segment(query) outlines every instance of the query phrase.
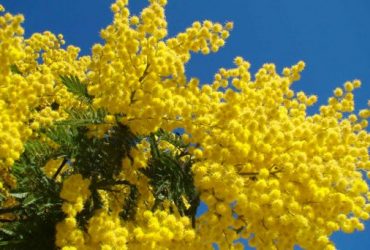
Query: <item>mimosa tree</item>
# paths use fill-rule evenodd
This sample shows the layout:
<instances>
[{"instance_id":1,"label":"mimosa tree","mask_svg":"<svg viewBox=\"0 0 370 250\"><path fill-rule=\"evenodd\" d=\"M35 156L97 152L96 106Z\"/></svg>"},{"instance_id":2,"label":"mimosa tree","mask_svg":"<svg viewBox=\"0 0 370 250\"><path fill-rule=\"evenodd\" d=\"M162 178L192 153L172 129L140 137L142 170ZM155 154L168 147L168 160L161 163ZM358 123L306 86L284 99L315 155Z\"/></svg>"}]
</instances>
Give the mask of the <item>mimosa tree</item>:
<instances>
[{"instance_id":1,"label":"mimosa tree","mask_svg":"<svg viewBox=\"0 0 370 250\"><path fill-rule=\"evenodd\" d=\"M302 61L278 74L274 64L266 64L253 75L249 72L250 64L241 57L235 57L233 68L218 70L211 84L201 84L197 78L188 78L184 71L193 53L209 54L218 51L225 43L233 26L209 21L197 22L174 37L168 37L165 13L166 0L152 0L139 16L130 15L127 0L118 0L111 7L114 22L100 32L105 43L93 45L90 56L79 56L79 47L66 46L62 35L55 35L50 32L36 33L25 39L22 26L23 15L2 14L0 21L0 247L4 249L212 249L215 242L221 249L243 249L243 245L235 241L241 238L248 239L250 246L260 249L292 249L296 244L306 249L336 249L329 236L339 230L349 233L364 229L363 221L369 219L370 211L368 183L370 165L369 154L370 136L366 129L370 112L369 108L355 113L353 90L360 87L360 80L348 81L333 91L333 96L313 115L307 114L306 109L317 101L317 97L293 91L290 85L298 80L305 65ZM195 215L201 201L208 206L207 211L199 217Z\"/></svg>"}]
</instances>

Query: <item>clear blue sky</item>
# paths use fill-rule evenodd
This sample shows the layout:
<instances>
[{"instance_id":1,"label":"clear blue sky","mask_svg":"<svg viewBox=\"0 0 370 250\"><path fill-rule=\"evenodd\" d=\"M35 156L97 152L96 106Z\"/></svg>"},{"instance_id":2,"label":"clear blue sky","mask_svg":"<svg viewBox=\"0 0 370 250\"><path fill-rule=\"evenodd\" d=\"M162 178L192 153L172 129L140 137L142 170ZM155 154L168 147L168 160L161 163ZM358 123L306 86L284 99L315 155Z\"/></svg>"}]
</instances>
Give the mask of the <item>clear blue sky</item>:
<instances>
[{"instance_id":1,"label":"clear blue sky","mask_svg":"<svg viewBox=\"0 0 370 250\"><path fill-rule=\"evenodd\" d=\"M231 66L234 57L240 55L250 61L254 71L266 62L274 62L280 70L301 60L305 61L307 66L300 81L295 84L294 89L319 95L319 104L325 103L335 87L341 85L347 80L362 79L363 87L355 92L357 108L364 108L370 95L370 0L307 0L303 1L283 0L169 0L167 12L170 34L175 34L190 25L194 20L233 21L235 27L225 47L218 53L206 56L194 56L187 69L187 75L199 77L204 82L210 82L214 73L218 68ZM64 34L67 43L82 47L82 54L88 54L93 43L100 41L99 30L107 25L112 18L109 8L111 0L1 0L2 4L13 13L23 13L26 18L25 27L27 36L35 32L50 31ZM370 250L370 223L367 223L368 230L350 235L338 233L333 236L338 248L344 250ZM146 0L130 0L132 13L138 13L146 4Z\"/></svg>"}]
</instances>

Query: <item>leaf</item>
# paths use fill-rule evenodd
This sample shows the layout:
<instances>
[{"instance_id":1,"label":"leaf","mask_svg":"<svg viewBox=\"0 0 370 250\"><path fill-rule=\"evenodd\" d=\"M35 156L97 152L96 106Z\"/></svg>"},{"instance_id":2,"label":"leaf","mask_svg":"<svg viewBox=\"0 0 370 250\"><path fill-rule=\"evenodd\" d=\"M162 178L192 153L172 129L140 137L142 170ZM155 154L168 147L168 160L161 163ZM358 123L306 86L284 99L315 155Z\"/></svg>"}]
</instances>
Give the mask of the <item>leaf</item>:
<instances>
[{"instance_id":1,"label":"leaf","mask_svg":"<svg viewBox=\"0 0 370 250\"><path fill-rule=\"evenodd\" d=\"M26 207L33 204L38 200L41 198L37 198L31 195L31 196L26 197L22 205L25 207Z\"/></svg>"},{"instance_id":2,"label":"leaf","mask_svg":"<svg viewBox=\"0 0 370 250\"><path fill-rule=\"evenodd\" d=\"M154 134L152 133L149 137L150 146L152 155L155 157L153 158L158 158L159 156L159 151L156 139Z\"/></svg>"},{"instance_id":3,"label":"leaf","mask_svg":"<svg viewBox=\"0 0 370 250\"><path fill-rule=\"evenodd\" d=\"M84 110L70 109L65 111L70 115L68 119L55 122L56 125L81 126L85 126L104 123L104 120L107 114L107 112L103 109L95 109L91 107L87 108L89 109Z\"/></svg>"},{"instance_id":4,"label":"leaf","mask_svg":"<svg viewBox=\"0 0 370 250\"><path fill-rule=\"evenodd\" d=\"M17 66L18 65L12 64L10 67L12 73L21 75L22 73Z\"/></svg>"},{"instance_id":5,"label":"leaf","mask_svg":"<svg viewBox=\"0 0 370 250\"><path fill-rule=\"evenodd\" d=\"M3 228L0 227L0 231L7 235L11 236L15 235L15 232L12 231L7 229Z\"/></svg>"},{"instance_id":6,"label":"leaf","mask_svg":"<svg viewBox=\"0 0 370 250\"><path fill-rule=\"evenodd\" d=\"M93 96L89 95L86 85L80 82L79 78L76 76L71 75L69 76L60 76L61 80L61 81L67 88L67 90L75 95L82 101L87 103L91 103L93 98Z\"/></svg>"},{"instance_id":7,"label":"leaf","mask_svg":"<svg viewBox=\"0 0 370 250\"><path fill-rule=\"evenodd\" d=\"M47 136L52 140L57 143L64 149L61 150L65 149L70 148L75 146L75 142L77 135L77 130L68 126L54 126L45 130L46 137Z\"/></svg>"},{"instance_id":8,"label":"leaf","mask_svg":"<svg viewBox=\"0 0 370 250\"><path fill-rule=\"evenodd\" d=\"M1 192L0 195L0 202L1 202L6 199L6 195L5 197Z\"/></svg>"},{"instance_id":9,"label":"leaf","mask_svg":"<svg viewBox=\"0 0 370 250\"><path fill-rule=\"evenodd\" d=\"M21 199L25 198L27 196L28 192L25 192L21 193L10 193L10 195L16 198Z\"/></svg>"}]
</instances>

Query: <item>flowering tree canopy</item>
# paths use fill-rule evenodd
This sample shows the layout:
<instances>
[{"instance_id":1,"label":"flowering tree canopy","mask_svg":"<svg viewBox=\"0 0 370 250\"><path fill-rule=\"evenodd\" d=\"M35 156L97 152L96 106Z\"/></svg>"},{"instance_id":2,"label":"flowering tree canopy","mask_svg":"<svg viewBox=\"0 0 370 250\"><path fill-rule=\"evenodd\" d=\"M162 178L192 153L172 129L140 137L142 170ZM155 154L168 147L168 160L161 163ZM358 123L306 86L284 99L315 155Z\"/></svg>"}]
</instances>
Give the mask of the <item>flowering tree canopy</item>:
<instances>
[{"instance_id":1,"label":"flowering tree canopy","mask_svg":"<svg viewBox=\"0 0 370 250\"><path fill-rule=\"evenodd\" d=\"M318 97L291 90L292 83L298 80L305 65L302 61L278 74L274 64L266 64L252 76L249 62L236 56L233 68L218 70L211 84L201 84L198 79L186 77L185 67L194 53L208 54L218 51L225 43L233 26L209 21L197 22L174 37L168 37L165 13L166 0L151 0L138 16L130 15L127 0L117 0L111 7L114 17L111 24L100 32L104 43L93 45L90 56L79 56L79 47L66 46L62 35L55 35L50 32L36 33L25 39L22 26L23 16L6 13L1 4L0 29L0 246L9 249L212 249L215 243L222 249L243 249L240 238L248 239L249 245L258 249L291 249L296 245L309 249L336 249L329 238L332 233L341 230L347 233L364 229L363 221L370 218L370 194L366 178L370 178L369 144L370 134L366 131L370 110L364 109L355 114L353 90L360 87L360 80L349 81L334 90L326 105L321 106L318 113L309 116L305 109L315 103ZM195 215L201 201L208 206L208 210L200 216Z\"/></svg>"}]
</instances>

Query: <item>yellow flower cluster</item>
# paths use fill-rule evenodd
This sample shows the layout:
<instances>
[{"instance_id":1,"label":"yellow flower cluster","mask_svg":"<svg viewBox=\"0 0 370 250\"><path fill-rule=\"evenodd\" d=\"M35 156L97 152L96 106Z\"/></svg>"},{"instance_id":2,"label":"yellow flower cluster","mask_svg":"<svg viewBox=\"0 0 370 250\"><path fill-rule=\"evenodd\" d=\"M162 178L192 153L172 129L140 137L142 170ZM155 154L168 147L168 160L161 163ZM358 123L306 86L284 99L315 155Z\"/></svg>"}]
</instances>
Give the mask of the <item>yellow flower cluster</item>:
<instances>
[{"instance_id":1,"label":"yellow flower cluster","mask_svg":"<svg viewBox=\"0 0 370 250\"><path fill-rule=\"evenodd\" d=\"M89 57L78 57L79 48L70 46L63 50L61 46L64 42L62 36L57 37L49 32L33 34L28 40L23 38L24 31L21 25L24 19L22 15L13 15L6 13L0 16L0 111L0 182L5 184L3 193L6 194L8 189L16 184L9 172L10 168L23 152L23 143L41 126L51 125L53 121L66 116L63 109L81 105L80 101L76 100L60 82L60 75L72 74L79 76L83 81L86 77L84 73L90 61ZM58 103L59 110L53 110L52 103ZM2 5L0 10L4 11Z\"/></svg>"},{"instance_id":2,"label":"yellow flower cluster","mask_svg":"<svg viewBox=\"0 0 370 250\"><path fill-rule=\"evenodd\" d=\"M25 119L25 113L27 113L24 106L27 96L20 98L21 94L25 95L24 91L21 87L26 85L25 81L16 75L12 74L11 67L15 62L22 59L25 54L20 48L23 40L22 36L24 32L20 25L23 20L23 16L19 15L14 16L9 13L0 16L0 76L0 136L0 181L7 185L13 186L14 182L8 172L8 169L12 166L14 162L20 155L25 138L31 134L31 129L24 127L22 123ZM1 6L2 11L5 10Z\"/></svg>"},{"instance_id":3,"label":"yellow flower cluster","mask_svg":"<svg viewBox=\"0 0 370 250\"><path fill-rule=\"evenodd\" d=\"M52 178L54 175L58 170L58 169L61 165L63 161L63 158L59 158L57 159L52 159L47 162L43 168L43 170L46 176L49 176L47 177ZM57 181L61 181L61 177L59 174L56 178Z\"/></svg>"},{"instance_id":4,"label":"yellow flower cluster","mask_svg":"<svg viewBox=\"0 0 370 250\"><path fill-rule=\"evenodd\" d=\"M196 235L196 231L191 228L191 223L188 217L182 217L171 214L165 211L160 211L152 212L148 210L137 216L140 218L135 225L135 226L130 234L131 235L128 246L128 249L169 249L203 249L198 247L201 246L199 237Z\"/></svg>"},{"instance_id":5,"label":"yellow flower cluster","mask_svg":"<svg viewBox=\"0 0 370 250\"><path fill-rule=\"evenodd\" d=\"M126 239L128 236L128 232L126 228L122 226L119 217L113 217L102 210L97 210L95 214L89 221L85 232L78 227L76 219L72 217L68 217L57 225L56 244L59 247L64 250L93 250L98 249L107 250L111 250L115 249L120 250L126 250Z\"/></svg>"},{"instance_id":6,"label":"yellow flower cluster","mask_svg":"<svg viewBox=\"0 0 370 250\"><path fill-rule=\"evenodd\" d=\"M130 126L133 131L139 134L147 134L156 130L160 127L166 126L165 121L170 120L176 120L185 104L184 92L192 94L186 87L186 78L184 72L184 63L190 59L190 51L196 51L205 50L211 47L215 50L224 44L224 40L227 36L230 24L226 27L206 21L203 26L199 23L195 23L194 27L174 38L163 40L167 33L164 12L165 1L152 1L149 7L145 8L139 16L130 17L128 8L126 7L127 1L118 1L111 6L115 14L114 22L101 32L102 38L107 42L103 45L97 44L92 47L92 57L88 75L88 84L89 93L94 96L94 107L105 107L110 113L118 113L124 115L122 122Z\"/></svg>"},{"instance_id":7,"label":"yellow flower cluster","mask_svg":"<svg viewBox=\"0 0 370 250\"><path fill-rule=\"evenodd\" d=\"M195 181L209 209L204 218L199 218L200 222L205 224L205 230L212 228L206 235L218 235L227 234L227 241L229 245L240 236L229 228L242 229L242 235L250 239L249 244L259 249L291 249L296 244L308 249L333 249L333 245L328 238L334 231L341 230L348 232L365 229L361 221L369 219L369 190L362 174L370 170L368 150L370 143L370 136L365 129L367 125L366 110L361 112L361 119L354 114L343 116L343 112L353 112L354 106L352 90L360 86L359 80L344 83L344 90L336 91L335 97L329 98L328 105L320 107L320 114L308 116L305 109L316 101L316 96L307 96L302 92L295 93L290 88L291 83L299 78L299 73L304 67L303 61L289 69L284 69L283 76L276 74L274 65L266 64L256 73L254 81L250 80L249 64L239 57L235 59L237 67L229 70L220 69L212 86L203 87L210 97L218 88L232 84L238 91L228 90L222 94L222 100L215 111L208 110L209 117L205 120L203 115L194 120L186 130L191 134L190 141L200 143L203 149L197 153L201 158L194 166ZM196 126L200 118L203 126ZM207 133L202 132L206 123ZM213 223L218 226L210 227Z\"/></svg>"},{"instance_id":8,"label":"yellow flower cluster","mask_svg":"<svg viewBox=\"0 0 370 250\"><path fill-rule=\"evenodd\" d=\"M136 148L131 149L130 154L134 160L132 162L129 158L125 158L122 162L122 170L118 178L127 180L131 183L137 186L141 194L145 194L150 195L149 185L147 178L140 173L140 169L147 167L147 162L150 157L150 148L149 144L146 140L142 140L141 142L136 145ZM145 198L149 199L149 197Z\"/></svg>"},{"instance_id":9,"label":"yellow flower cluster","mask_svg":"<svg viewBox=\"0 0 370 250\"><path fill-rule=\"evenodd\" d=\"M70 176L63 181L63 185L62 189L60 193L60 197L65 200L64 205L63 203L62 210L69 216L74 217L78 212L82 211L85 201L89 198L90 194L89 186L91 181L87 179L83 179L82 175L76 174Z\"/></svg>"},{"instance_id":10,"label":"yellow flower cluster","mask_svg":"<svg viewBox=\"0 0 370 250\"><path fill-rule=\"evenodd\" d=\"M132 159L124 158L118 180L125 180L137 187L139 194L135 217L125 222L118 217L130 189L128 185L119 185L111 192L99 192L105 207L95 212L85 229L79 227L76 217L90 195L90 181L77 174L65 178L60 196L64 199L63 210L68 217L57 225L56 245L63 249L210 249L215 242L222 249L243 249L242 245L234 241L242 237L248 239L250 245L259 249L292 249L296 244L308 249L336 249L328 237L338 229L348 233L364 229L363 221L370 218L370 194L365 177L370 178L370 162L369 158L370 134L366 131L370 110L366 108L355 115L353 90L361 86L360 81L346 82L342 88L335 89L327 104L320 107L318 114L308 115L306 109L317 101L317 96L308 96L303 92L294 92L291 88L292 83L298 80L306 64L299 62L278 75L274 64L265 64L253 77L249 70L251 64L240 57L234 58L235 68L221 69L215 74L212 84L202 86L196 78L188 79L185 75L185 65L190 59L192 52L207 54L223 47L233 23L194 22L190 28L174 37L167 38L167 26L164 9L167 0L152 0L139 16L131 16L125 0L118 0L111 6L114 16L113 23L100 33L106 43L93 45L91 57L78 57L79 48L70 46L63 50L64 38L47 32L33 35L27 40L22 37L21 16L3 15L0 19L0 187L14 185L8 170L22 153L24 142L31 136L37 137L37 129L66 116L65 109L73 107L85 108L84 104L72 96L60 82L59 75L76 75L87 85L88 91L93 98L93 108L105 108L109 114L103 127L91 126L90 136L102 137L109 127L117 122L127 126L137 135L146 135L160 128L171 132L176 128L184 128L183 140L193 147L189 151L195 161L192 168L195 184L201 199L208 207L207 212L197 218L194 229L188 218L168 209L151 210L155 201L148 179L139 171L146 167L150 154L149 144L143 139L131 153ZM47 163L46 172L54 171L56 161ZM159 148L173 150L172 146L162 141ZM51 105L58 102L59 109L54 110Z\"/></svg>"}]
</instances>

